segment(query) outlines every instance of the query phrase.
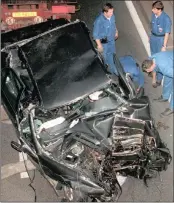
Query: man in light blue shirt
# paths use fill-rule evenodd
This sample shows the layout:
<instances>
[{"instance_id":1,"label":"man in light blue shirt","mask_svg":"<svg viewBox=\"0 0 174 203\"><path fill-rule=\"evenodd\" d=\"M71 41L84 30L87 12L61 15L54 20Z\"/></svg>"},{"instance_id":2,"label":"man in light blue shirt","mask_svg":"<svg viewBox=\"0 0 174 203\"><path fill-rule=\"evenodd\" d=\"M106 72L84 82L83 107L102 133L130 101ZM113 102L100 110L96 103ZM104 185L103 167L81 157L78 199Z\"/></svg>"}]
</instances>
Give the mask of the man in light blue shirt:
<instances>
[{"instance_id":1,"label":"man in light blue shirt","mask_svg":"<svg viewBox=\"0 0 174 203\"><path fill-rule=\"evenodd\" d=\"M94 23L93 34L93 38L95 41L96 42L98 51L102 53L103 55L105 64L107 64L111 73L118 74L113 60L113 54L116 53L115 41L118 37L118 32L116 27L115 18L114 13L113 15L114 10L113 6L109 3L108 3L104 5L102 13L97 17Z\"/></svg>"},{"instance_id":2,"label":"man in light blue shirt","mask_svg":"<svg viewBox=\"0 0 174 203\"><path fill-rule=\"evenodd\" d=\"M152 4L152 9L151 26L150 45L151 55L162 51L166 51L166 49L170 33L171 33L171 27L172 23L170 18L164 11L164 6L162 2L163 1L157 1ZM157 86L161 85L161 83L163 76L161 73L157 73L157 78L155 74L153 77L153 82L152 80L153 87L157 87Z\"/></svg>"},{"instance_id":3,"label":"man in light blue shirt","mask_svg":"<svg viewBox=\"0 0 174 203\"><path fill-rule=\"evenodd\" d=\"M160 98L154 100L161 102L165 102L169 100L170 97L170 109L168 108L160 115L165 116L172 114L173 112L174 114L173 88L173 81L174 65L173 50L171 51L164 51L157 53L153 55L148 59L144 61L142 65L142 69L147 72L151 72L154 71L158 73L158 72L164 75L164 82L163 87L162 94L160 97Z\"/></svg>"}]
</instances>

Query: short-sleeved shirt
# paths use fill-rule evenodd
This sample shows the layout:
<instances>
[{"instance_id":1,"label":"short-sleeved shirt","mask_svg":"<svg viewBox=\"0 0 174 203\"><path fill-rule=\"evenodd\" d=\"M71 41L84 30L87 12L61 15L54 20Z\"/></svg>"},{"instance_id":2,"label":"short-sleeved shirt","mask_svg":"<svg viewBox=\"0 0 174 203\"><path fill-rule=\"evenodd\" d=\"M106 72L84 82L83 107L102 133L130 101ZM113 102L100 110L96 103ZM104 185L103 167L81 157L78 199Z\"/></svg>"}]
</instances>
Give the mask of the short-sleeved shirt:
<instances>
[{"instance_id":1,"label":"short-sleeved shirt","mask_svg":"<svg viewBox=\"0 0 174 203\"><path fill-rule=\"evenodd\" d=\"M155 72L159 72L163 74L163 75L168 77L173 78L174 61L173 58L173 50L171 51L163 51L155 54L150 57L152 59L153 59L156 65L155 69L154 70Z\"/></svg>"},{"instance_id":2,"label":"short-sleeved shirt","mask_svg":"<svg viewBox=\"0 0 174 203\"><path fill-rule=\"evenodd\" d=\"M94 23L93 33L93 37L95 39L93 40L100 39L107 37L108 41L112 41L115 40L115 36L117 28L116 27L115 17L113 14L110 19L107 19L102 12L96 19Z\"/></svg>"},{"instance_id":3,"label":"short-sleeved shirt","mask_svg":"<svg viewBox=\"0 0 174 203\"><path fill-rule=\"evenodd\" d=\"M169 33L171 32L171 28L172 22L169 16L163 11L160 16L156 17L156 16L152 11L151 24L151 32L157 35L164 35L165 33Z\"/></svg>"}]
</instances>

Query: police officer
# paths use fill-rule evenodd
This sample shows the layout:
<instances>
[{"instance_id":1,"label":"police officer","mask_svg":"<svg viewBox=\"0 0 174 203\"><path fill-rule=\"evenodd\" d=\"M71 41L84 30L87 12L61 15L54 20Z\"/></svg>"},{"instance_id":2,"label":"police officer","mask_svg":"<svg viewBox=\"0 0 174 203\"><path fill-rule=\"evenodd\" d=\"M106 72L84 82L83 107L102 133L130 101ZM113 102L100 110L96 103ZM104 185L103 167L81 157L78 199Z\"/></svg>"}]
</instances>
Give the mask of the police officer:
<instances>
[{"instance_id":1,"label":"police officer","mask_svg":"<svg viewBox=\"0 0 174 203\"><path fill-rule=\"evenodd\" d=\"M151 55L152 55L161 51L166 51L167 44L171 30L171 20L169 16L162 10L164 10L164 6L162 2L161 1L157 1L152 4L152 11L151 24L151 28L150 43ZM152 83L153 87L156 87L161 85L161 82L163 77L161 73L157 73L157 77L156 74L154 74L153 75Z\"/></svg>"},{"instance_id":2,"label":"police officer","mask_svg":"<svg viewBox=\"0 0 174 203\"><path fill-rule=\"evenodd\" d=\"M132 78L132 79L135 83L137 87L137 93L143 92L144 90L144 75L136 61L131 57L133 56L131 56L127 55L129 56L124 56L119 58L121 65L122 63L123 68L126 73L129 73Z\"/></svg>"},{"instance_id":3,"label":"police officer","mask_svg":"<svg viewBox=\"0 0 174 203\"><path fill-rule=\"evenodd\" d=\"M118 31L116 27L115 18L114 13L113 15L114 10L113 6L109 3L106 3L103 7L102 13L97 17L94 23L93 33L93 37L96 42L98 51L102 53L104 58L105 64L107 64L109 67L110 72L113 73L118 74L113 60L113 54L116 52L115 41L118 37Z\"/></svg>"},{"instance_id":4,"label":"police officer","mask_svg":"<svg viewBox=\"0 0 174 203\"><path fill-rule=\"evenodd\" d=\"M144 61L142 65L142 69L147 72L151 72L153 71L161 73L163 76L164 74L164 82L163 86L162 95L157 99L154 100L161 102L165 102L169 100L170 97L170 108L168 108L160 115L165 116L172 114L174 112L173 93L173 71L174 67L173 60L173 49L172 51L168 51L162 52L164 51L155 54L150 57L149 59Z\"/></svg>"}]
</instances>

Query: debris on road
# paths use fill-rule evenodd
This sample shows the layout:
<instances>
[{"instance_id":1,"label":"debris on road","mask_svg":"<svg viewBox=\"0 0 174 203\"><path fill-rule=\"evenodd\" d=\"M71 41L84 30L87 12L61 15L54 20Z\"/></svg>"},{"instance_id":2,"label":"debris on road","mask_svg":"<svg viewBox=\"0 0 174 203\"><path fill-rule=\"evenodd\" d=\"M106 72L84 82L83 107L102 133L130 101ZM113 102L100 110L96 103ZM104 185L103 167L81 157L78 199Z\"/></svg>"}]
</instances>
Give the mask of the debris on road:
<instances>
[{"instance_id":1,"label":"debris on road","mask_svg":"<svg viewBox=\"0 0 174 203\"><path fill-rule=\"evenodd\" d=\"M157 128L158 130L162 128L165 130L166 130L170 127L166 125L164 125L166 124L160 121L158 121L157 126Z\"/></svg>"}]
</instances>

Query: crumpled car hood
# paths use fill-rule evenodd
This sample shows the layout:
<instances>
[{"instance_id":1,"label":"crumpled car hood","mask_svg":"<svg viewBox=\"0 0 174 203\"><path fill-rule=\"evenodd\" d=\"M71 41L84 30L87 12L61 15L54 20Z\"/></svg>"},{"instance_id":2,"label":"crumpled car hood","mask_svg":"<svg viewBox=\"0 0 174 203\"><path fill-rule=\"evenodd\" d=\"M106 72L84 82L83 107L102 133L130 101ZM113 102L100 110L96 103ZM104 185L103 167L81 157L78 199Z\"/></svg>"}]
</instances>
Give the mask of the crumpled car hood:
<instances>
[{"instance_id":1,"label":"crumpled car hood","mask_svg":"<svg viewBox=\"0 0 174 203\"><path fill-rule=\"evenodd\" d=\"M34 79L35 80L42 99L43 104L46 109L52 109L56 107L70 103L78 98L83 97L95 91L104 87L109 83L110 79L106 75L103 69L103 65L98 57L96 52L91 42L88 34L82 22L75 22L52 30L39 36L31 41L21 46L21 48Z\"/></svg>"}]
</instances>

